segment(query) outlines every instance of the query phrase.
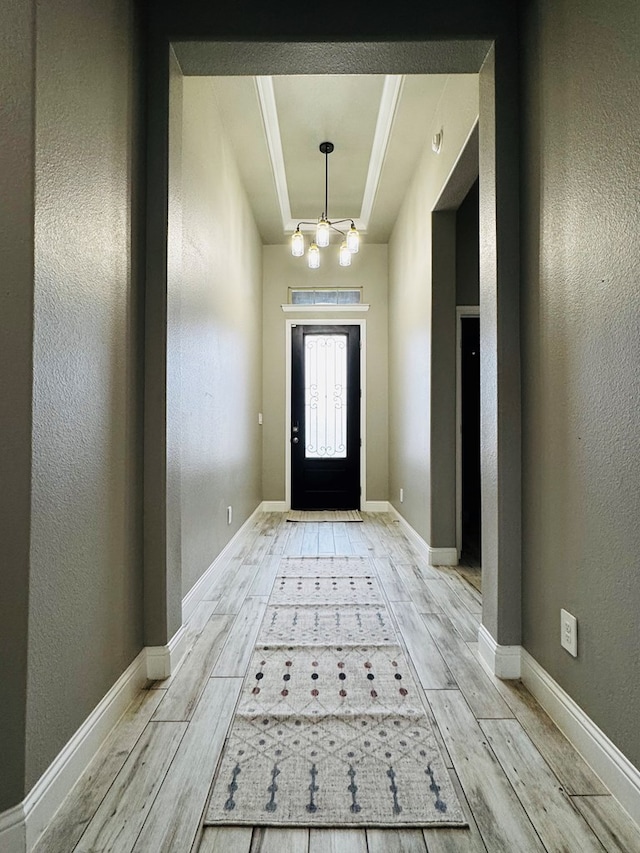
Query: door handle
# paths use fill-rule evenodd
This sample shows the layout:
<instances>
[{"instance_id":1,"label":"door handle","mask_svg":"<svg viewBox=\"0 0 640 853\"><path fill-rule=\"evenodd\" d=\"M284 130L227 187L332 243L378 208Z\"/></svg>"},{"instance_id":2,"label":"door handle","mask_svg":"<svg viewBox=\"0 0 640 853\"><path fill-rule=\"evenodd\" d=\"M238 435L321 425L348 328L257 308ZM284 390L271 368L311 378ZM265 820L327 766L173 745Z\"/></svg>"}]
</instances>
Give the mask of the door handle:
<instances>
[{"instance_id":1,"label":"door handle","mask_svg":"<svg viewBox=\"0 0 640 853\"><path fill-rule=\"evenodd\" d=\"M299 443L299 438L296 436L295 435L292 439L292 443L295 444Z\"/></svg>"}]
</instances>

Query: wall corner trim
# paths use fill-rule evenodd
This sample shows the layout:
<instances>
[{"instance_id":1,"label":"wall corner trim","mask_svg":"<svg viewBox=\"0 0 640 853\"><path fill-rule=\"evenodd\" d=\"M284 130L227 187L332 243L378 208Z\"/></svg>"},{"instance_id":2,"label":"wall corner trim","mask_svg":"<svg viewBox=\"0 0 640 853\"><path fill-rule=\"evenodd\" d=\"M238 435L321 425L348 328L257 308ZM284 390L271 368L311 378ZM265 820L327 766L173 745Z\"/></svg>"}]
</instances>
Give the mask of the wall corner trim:
<instances>
[{"instance_id":1,"label":"wall corner trim","mask_svg":"<svg viewBox=\"0 0 640 853\"><path fill-rule=\"evenodd\" d=\"M388 501L364 500L362 507L362 511L375 513L382 512L389 512L389 508L390 506Z\"/></svg>"},{"instance_id":2,"label":"wall corner trim","mask_svg":"<svg viewBox=\"0 0 640 853\"><path fill-rule=\"evenodd\" d=\"M264 512L288 512L287 502L283 500L284 501L263 501L260 506L260 510Z\"/></svg>"},{"instance_id":3,"label":"wall corner trim","mask_svg":"<svg viewBox=\"0 0 640 853\"><path fill-rule=\"evenodd\" d=\"M406 520L398 511L393 504L388 504L388 510L400 524L406 536L425 558L430 566L454 566L458 565L458 554L456 546L434 548L428 544Z\"/></svg>"},{"instance_id":4,"label":"wall corner trim","mask_svg":"<svg viewBox=\"0 0 640 853\"><path fill-rule=\"evenodd\" d=\"M636 823L640 823L640 772L577 704L525 649L521 649L522 681L568 739L576 748L609 790Z\"/></svg>"},{"instance_id":5,"label":"wall corner trim","mask_svg":"<svg viewBox=\"0 0 640 853\"><path fill-rule=\"evenodd\" d=\"M145 647L146 671L147 678L151 681L167 678L176 670L186 653L187 639L186 625L183 619L183 624L166 645Z\"/></svg>"},{"instance_id":6,"label":"wall corner trim","mask_svg":"<svg viewBox=\"0 0 640 853\"><path fill-rule=\"evenodd\" d=\"M490 674L502 679L518 679L521 675L521 646L509 646L499 645L484 625L480 625L478 636L478 651L481 662Z\"/></svg>"},{"instance_id":7,"label":"wall corner trim","mask_svg":"<svg viewBox=\"0 0 640 853\"><path fill-rule=\"evenodd\" d=\"M95 755L105 739L137 694L147 684L146 667L146 653L144 648L122 674L70 739L21 803L0 815L0 849L5 853L29 853L73 786Z\"/></svg>"}]
</instances>

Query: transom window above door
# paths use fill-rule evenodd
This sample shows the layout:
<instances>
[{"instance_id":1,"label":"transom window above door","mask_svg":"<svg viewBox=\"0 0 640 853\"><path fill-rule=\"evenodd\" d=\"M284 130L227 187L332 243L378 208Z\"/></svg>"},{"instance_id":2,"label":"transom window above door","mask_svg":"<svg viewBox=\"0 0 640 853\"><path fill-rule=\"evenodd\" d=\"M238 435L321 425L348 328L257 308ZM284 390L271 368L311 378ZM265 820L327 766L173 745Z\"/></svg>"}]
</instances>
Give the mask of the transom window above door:
<instances>
[{"instance_id":1,"label":"transom window above door","mask_svg":"<svg viewBox=\"0 0 640 853\"><path fill-rule=\"evenodd\" d=\"M332 289L294 288L289 288L289 303L296 305L350 305L362 303L362 288L336 288Z\"/></svg>"}]
</instances>

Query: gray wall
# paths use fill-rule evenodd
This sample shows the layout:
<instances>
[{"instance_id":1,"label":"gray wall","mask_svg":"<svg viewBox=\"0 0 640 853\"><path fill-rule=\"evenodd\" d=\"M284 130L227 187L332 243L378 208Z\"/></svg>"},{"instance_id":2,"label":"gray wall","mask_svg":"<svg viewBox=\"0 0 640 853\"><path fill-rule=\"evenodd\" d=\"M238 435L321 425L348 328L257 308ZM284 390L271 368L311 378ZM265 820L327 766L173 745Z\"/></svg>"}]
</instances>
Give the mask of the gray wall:
<instances>
[{"instance_id":1,"label":"gray wall","mask_svg":"<svg viewBox=\"0 0 640 853\"><path fill-rule=\"evenodd\" d=\"M24 0L9 0L0 7L0 196L0 388L2 419L0 434L0 575L2 582L0 601L0 704L2 708L2 724L0 728L0 753L3 757L0 775L0 812L19 802L24 794L26 703L30 503L33 300L33 255L34 165L31 155L34 143L35 113L33 95L35 64L33 37L33 4Z\"/></svg>"},{"instance_id":2,"label":"gray wall","mask_svg":"<svg viewBox=\"0 0 640 853\"><path fill-rule=\"evenodd\" d=\"M596 0L542 0L530 4L524 20L523 82L523 269L522 292L523 364L523 645L635 764L640 767L640 654L638 555L640 551L640 431L637 424L640 395L640 310L638 298L640 259L638 248L640 165L638 82L640 78L640 11L636 0L602 4ZM561 606L578 618L578 659L573 659L560 646L559 624Z\"/></svg>"},{"instance_id":3,"label":"gray wall","mask_svg":"<svg viewBox=\"0 0 640 853\"><path fill-rule=\"evenodd\" d=\"M479 304L479 182L477 178L456 212L455 232L456 244L455 256L456 276L456 304L463 306L473 306Z\"/></svg>"},{"instance_id":4,"label":"gray wall","mask_svg":"<svg viewBox=\"0 0 640 853\"><path fill-rule=\"evenodd\" d=\"M21 553L21 585L28 575L29 612L26 732L12 746L1 776L14 802L29 789L139 651L142 643L141 596L139 371L136 365L136 327L138 316L132 255L137 207L134 186L139 148L136 75L133 63L133 19L128 1L88 2L61 1L38 5L35 20L36 75L35 80L35 126L23 141L22 172L35 143L35 244L31 242L35 279L26 260L32 226L25 225L19 244L25 255L23 267L11 266L11 282L22 290L21 309L34 293L31 513L29 564ZM29 343L29 328L18 311L14 321ZM16 395L16 418L21 414L22 393L31 388L25 375L23 391ZM17 633L25 629L18 607L12 619ZM21 345L12 371L22 374ZM20 532L29 519L29 510L22 505ZM15 214L28 213L19 195ZM14 479L28 475L28 461ZM14 759L23 750L24 770ZM15 676L25 661L16 658ZM24 91L24 113L31 94ZM26 173L24 191L31 186Z\"/></svg>"},{"instance_id":5,"label":"gray wall","mask_svg":"<svg viewBox=\"0 0 640 853\"><path fill-rule=\"evenodd\" d=\"M286 402L285 363L285 319L297 319L300 323L312 316L328 321L337 318L365 319L366 323L367 346L366 351L367 390L366 397L366 500L388 500L388 394L387 371L388 354L387 269L387 245L367 244L364 237L362 249L347 268L340 267L328 248L319 269L310 271L304 258L293 258L289 246L264 246L264 301L263 316L264 332L263 377L264 418L263 435L263 496L265 500L281 501L285 500L285 420ZM280 305L288 303L288 287L363 287L363 301L371 306L367 312L348 313L338 310L327 313L284 313Z\"/></svg>"},{"instance_id":6,"label":"gray wall","mask_svg":"<svg viewBox=\"0 0 640 853\"><path fill-rule=\"evenodd\" d=\"M262 352L262 246L216 106L213 87L208 79L192 77L183 79L182 185L182 267L179 316L181 438L180 453L181 477L182 592L187 592L261 501L262 437L257 417L261 410ZM233 507L233 524L227 525L226 506Z\"/></svg>"},{"instance_id":7,"label":"gray wall","mask_svg":"<svg viewBox=\"0 0 640 853\"><path fill-rule=\"evenodd\" d=\"M434 274L444 280L455 259L453 241L450 252L437 256L435 271L432 246L431 215L478 116L478 79L476 75L452 75L447 81L433 129L444 127L442 152L438 155L427 146L396 223L389 246L389 286L390 486L389 499L419 534L433 547L455 547L455 494L453 490L455 465L455 394L451 394L451 403L446 412L432 411L432 382L433 324L443 312L450 312L448 359L443 364L443 369L451 369L451 358L455 369L455 295L452 287L449 298L438 290L438 304L434 308L432 287ZM448 479L450 495L445 512L432 515L431 480L432 415L437 418L440 413L449 421L448 439L437 426L438 439L449 446L450 471L439 472L437 476ZM444 225L448 215L442 213L433 222ZM400 488L404 489L404 502L399 502Z\"/></svg>"}]
</instances>

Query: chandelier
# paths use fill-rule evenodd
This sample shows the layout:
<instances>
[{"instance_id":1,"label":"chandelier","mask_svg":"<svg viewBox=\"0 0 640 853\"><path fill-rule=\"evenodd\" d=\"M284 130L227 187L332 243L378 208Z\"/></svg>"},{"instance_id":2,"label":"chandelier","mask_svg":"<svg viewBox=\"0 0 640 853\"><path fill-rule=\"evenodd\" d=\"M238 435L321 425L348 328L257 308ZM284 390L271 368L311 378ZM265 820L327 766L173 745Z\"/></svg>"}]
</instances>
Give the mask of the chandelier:
<instances>
[{"instance_id":1,"label":"chandelier","mask_svg":"<svg viewBox=\"0 0 640 853\"><path fill-rule=\"evenodd\" d=\"M292 235L291 248L293 257L303 257L305 249L304 236L300 229L300 225L316 225L315 239L310 245L307 253L308 267L314 269L320 267L320 249L329 246L331 231L335 231L343 237L339 252L339 265L348 267L351 263L351 256L359 251L359 234L355 226L354 220L350 218L335 220L328 219L328 156L334 149L333 142L325 141L320 144L319 149L321 153L325 155L325 196L323 212L317 221L300 221ZM352 223L348 230L336 227L348 222Z\"/></svg>"}]
</instances>

